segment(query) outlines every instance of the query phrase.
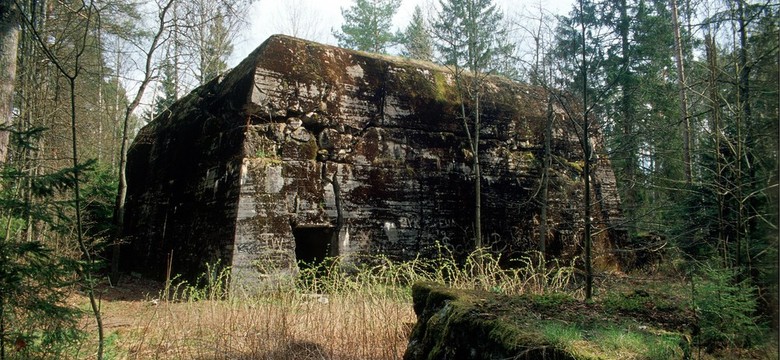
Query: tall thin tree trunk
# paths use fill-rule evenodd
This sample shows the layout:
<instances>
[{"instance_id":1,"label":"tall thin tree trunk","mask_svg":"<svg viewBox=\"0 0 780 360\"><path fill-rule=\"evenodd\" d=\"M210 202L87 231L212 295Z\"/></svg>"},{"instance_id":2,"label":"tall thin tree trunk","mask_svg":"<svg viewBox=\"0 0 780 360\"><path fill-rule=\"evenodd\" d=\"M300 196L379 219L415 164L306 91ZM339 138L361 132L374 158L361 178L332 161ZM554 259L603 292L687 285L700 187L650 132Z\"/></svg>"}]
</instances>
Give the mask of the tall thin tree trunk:
<instances>
[{"instance_id":1,"label":"tall thin tree trunk","mask_svg":"<svg viewBox=\"0 0 780 360\"><path fill-rule=\"evenodd\" d=\"M34 88L36 87L35 54L33 48L33 38L26 29L21 29L19 37L19 44L18 51L22 52L18 58L19 76L21 77L20 86L16 90L20 96L20 101L17 106L19 115L17 119L17 129L22 133L28 133L33 127L33 116L32 112L36 105L40 106L40 104L35 104ZM33 162L34 152L33 137L27 137L24 141L29 143L19 155L22 166L27 172L23 194L25 205L25 217L26 221L25 240L29 243L33 237L33 219L31 210L33 201L32 190L33 177L35 173L35 166ZM35 12L34 8L30 11Z\"/></svg>"},{"instance_id":2,"label":"tall thin tree trunk","mask_svg":"<svg viewBox=\"0 0 780 360\"><path fill-rule=\"evenodd\" d=\"M81 271L81 275L86 286L91 308L97 324L98 339L97 360L103 359L104 337L102 318L95 294L94 289L94 281L91 273L94 262L90 251L86 246L85 240L83 236L82 225L80 184L80 174L77 147L76 114L76 102L75 81L77 75L69 78L71 103L71 132L72 158L74 181L74 200L76 227L76 233L78 245L87 263L90 268Z\"/></svg>"},{"instance_id":3,"label":"tall thin tree trunk","mask_svg":"<svg viewBox=\"0 0 780 360\"><path fill-rule=\"evenodd\" d=\"M482 247L483 245L481 217L481 172L479 154L480 126L480 104L479 89L476 89L475 102L475 116L474 141L473 145L474 149L474 172L475 204L475 244L478 249Z\"/></svg>"},{"instance_id":4,"label":"tall thin tree trunk","mask_svg":"<svg viewBox=\"0 0 780 360\"><path fill-rule=\"evenodd\" d=\"M686 78L684 66L683 50L677 0L671 0L672 12L672 21L674 29L675 53L675 58L678 76L678 83L679 101L683 143L683 163L685 180L686 184L690 185L692 181L691 148L691 133L690 120L688 114L688 103L686 87Z\"/></svg>"},{"instance_id":5,"label":"tall thin tree trunk","mask_svg":"<svg viewBox=\"0 0 780 360\"><path fill-rule=\"evenodd\" d=\"M717 229L718 245L721 249L725 267L728 263L728 245L726 242L726 227L724 215L724 188L722 154L721 147L722 133L720 101L718 87L718 76L719 70L717 62L717 49L713 36L708 33L705 37L705 48L708 66L708 71L709 103L711 115L710 130L713 135L714 146L715 172L713 185L715 190L718 217L717 224Z\"/></svg>"},{"instance_id":6,"label":"tall thin tree trunk","mask_svg":"<svg viewBox=\"0 0 780 360\"><path fill-rule=\"evenodd\" d=\"M735 187L733 191L737 203L736 220L736 229L734 249L734 265L737 269L737 280L741 281L743 277L742 266L744 261L743 256L743 246L749 235L746 224L746 202L744 197L745 189L745 181L744 166L750 166L748 151L746 153L747 141L745 129L750 115L750 108L748 100L749 70L747 66L747 34L744 4L744 0L736 0L737 9L735 14L737 29L733 36L737 37L735 44L738 57L735 67L736 85L737 91L735 125L736 130L735 153Z\"/></svg>"},{"instance_id":7,"label":"tall thin tree trunk","mask_svg":"<svg viewBox=\"0 0 780 360\"><path fill-rule=\"evenodd\" d=\"M12 124L13 108L13 97L16 78L17 58L17 52L19 35L18 18L18 10L12 1L1 1L0 4L0 164L5 163L8 153L10 134L7 128Z\"/></svg>"},{"instance_id":8,"label":"tall thin tree trunk","mask_svg":"<svg viewBox=\"0 0 780 360\"><path fill-rule=\"evenodd\" d=\"M548 227L548 212L549 180L552 156L551 151L552 126L554 113L553 112L553 98L551 93L547 98L547 114L545 127L544 152L542 179L540 219L540 225L539 230L540 232L538 248L541 257L540 262L541 267L545 265L545 258Z\"/></svg>"},{"instance_id":9,"label":"tall thin tree trunk","mask_svg":"<svg viewBox=\"0 0 780 360\"><path fill-rule=\"evenodd\" d=\"M743 228L744 252L744 259L739 259L738 267L744 262L747 266L746 273L750 275L752 271L751 266L750 239L756 231L757 223L756 210L757 206L757 197L751 194L756 182L756 169L753 152L755 145L752 122L752 111L750 101L750 67L747 60L748 56L747 29L748 23L745 0L737 0L739 41L738 93L739 117L741 125L740 129L744 129L744 143L740 144L741 153L738 162L740 169L738 174L739 178L738 185L740 222L739 226ZM738 254L742 257L742 248ZM743 160L745 170L741 167Z\"/></svg>"},{"instance_id":10,"label":"tall thin tree trunk","mask_svg":"<svg viewBox=\"0 0 780 360\"><path fill-rule=\"evenodd\" d=\"M124 224L125 205L127 193L127 180L126 173L127 153L129 145L129 125L132 114L139 105L142 99L146 89L153 78L154 69L153 64L155 52L163 40L163 36L167 28L168 15L176 0L169 0L159 8L157 28L147 52L143 71L144 77L139 86L134 98L126 107L122 126L120 154L119 157L119 180L115 204L113 221L114 223L114 241L112 245L111 276L111 282L116 283L119 277L119 263L121 247L121 241Z\"/></svg>"},{"instance_id":11,"label":"tall thin tree trunk","mask_svg":"<svg viewBox=\"0 0 780 360\"><path fill-rule=\"evenodd\" d=\"M638 183L637 178L638 174L637 167L638 144L634 105L634 81L630 66L630 18L628 12L628 5L626 0L619 0L620 17L618 29L621 45L621 51L619 83L621 89L620 110L622 125L622 139L623 173L625 181L624 206L627 211L627 225L630 230L628 235L633 237L636 232L638 199L637 190Z\"/></svg>"},{"instance_id":12,"label":"tall thin tree trunk","mask_svg":"<svg viewBox=\"0 0 780 360\"><path fill-rule=\"evenodd\" d=\"M104 74L104 70L101 61L100 65L99 72L100 81L98 81L98 100L97 100L100 117L97 122L97 143L96 156L98 163L102 163L103 157L103 146L104 142L103 135L103 124L107 116L104 98L103 79L106 74ZM98 35L98 43L100 38ZM100 47L102 50L102 43Z\"/></svg>"},{"instance_id":13,"label":"tall thin tree trunk","mask_svg":"<svg viewBox=\"0 0 780 360\"><path fill-rule=\"evenodd\" d=\"M584 19L580 18L582 39L581 66L583 85L583 142L584 164L584 183L585 187L584 202L584 213L585 221L584 225L585 259L586 284L585 289L585 300L589 302L592 298L592 290L593 278L591 252L592 245L591 242L591 210L590 187L590 170L591 156L589 135L588 102L587 68L586 51L586 32ZM580 0L580 16L582 17L584 13L584 0Z\"/></svg>"},{"instance_id":14,"label":"tall thin tree trunk","mask_svg":"<svg viewBox=\"0 0 780 360\"><path fill-rule=\"evenodd\" d=\"M179 100L180 78L179 68L181 57L181 43L179 38L181 35L179 25L178 0L173 5L173 34L171 39L174 53L172 64L173 64L173 78L174 100Z\"/></svg>"},{"instance_id":15,"label":"tall thin tree trunk","mask_svg":"<svg viewBox=\"0 0 780 360\"><path fill-rule=\"evenodd\" d=\"M119 151L118 187L113 217L114 227L114 242L111 247L112 253L110 278L111 284L116 285L119 281L120 271L121 241L124 225L125 208L127 189L126 164L129 139L128 131L129 125L130 109L125 109L125 116L122 124L120 152Z\"/></svg>"},{"instance_id":16,"label":"tall thin tree trunk","mask_svg":"<svg viewBox=\"0 0 780 360\"><path fill-rule=\"evenodd\" d=\"M115 147L118 141L119 136L118 135L119 131L117 127L121 120L120 115L121 112L120 107L120 91L115 91L114 106L113 112L114 114L114 120L112 126L112 141L111 164L114 168L118 167L117 160L117 152ZM120 56L121 52L117 44L115 63L115 89L119 89L120 85Z\"/></svg>"},{"instance_id":17,"label":"tall thin tree trunk","mask_svg":"<svg viewBox=\"0 0 780 360\"><path fill-rule=\"evenodd\" d=\"M90 2L78 11L86 11L83 15L83 32L74 47L75 53L73 57L73 68L72 73L65 68L65 65L49 47L40 28L36 28L35 19L26 14L20 17L52 65L57 68L58 72L68 80L69 89L71 144L71 157L73 169L76 236L77 244L87 265L83 267L77 267L77 272L89 298L90 306L96 322L98 337L97 359L102 360L104 347L104 331L100 308L95 293L95 285L92 273L94 266L94 259L89 249L86 245L82 227L80 180L80 173L77 136L76 91L76 82L82 69L80 61L87 47L87 40L89 36L90 25L93 20L95 6Z\"/></svg>"}]
</instances>

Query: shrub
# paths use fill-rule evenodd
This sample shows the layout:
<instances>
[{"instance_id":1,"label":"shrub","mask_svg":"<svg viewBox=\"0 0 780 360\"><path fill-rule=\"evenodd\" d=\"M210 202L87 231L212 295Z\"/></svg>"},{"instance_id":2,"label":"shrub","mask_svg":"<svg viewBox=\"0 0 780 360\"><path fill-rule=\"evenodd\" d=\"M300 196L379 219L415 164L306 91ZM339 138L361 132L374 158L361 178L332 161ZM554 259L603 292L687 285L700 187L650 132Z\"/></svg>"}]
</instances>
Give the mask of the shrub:
<instances>
[{"instance_id":1,"label":"shrub","mask_svg":"<svg viewBox=\"0 0 780 360\"><path fill-rule=\"evenodd\" d=\"M700 345L710 349L729 346L746 347L754 344L763 332L756 316L756 289L746 280L740 282L736 281L736 273L734 269L718 267L707 264L701 268L699 274L694 277L694 303L699 319L700 333L698 337Z\"/></svg>"}]
</instances>

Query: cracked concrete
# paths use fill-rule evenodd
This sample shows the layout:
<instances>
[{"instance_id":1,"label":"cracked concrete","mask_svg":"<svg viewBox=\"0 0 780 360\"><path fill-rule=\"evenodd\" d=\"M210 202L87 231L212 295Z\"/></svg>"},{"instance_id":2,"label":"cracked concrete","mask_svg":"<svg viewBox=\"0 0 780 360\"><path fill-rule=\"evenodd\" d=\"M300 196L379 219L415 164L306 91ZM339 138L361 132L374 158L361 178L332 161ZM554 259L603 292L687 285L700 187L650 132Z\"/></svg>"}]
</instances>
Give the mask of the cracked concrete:
<instances>
[{"instance_id":1,"label":"cracked concrete","mask_svg":"<svg viewBox=\"0 0 780 360\"><path fill-rule=\"evenodd\" d=\"M433 255L437 241L462 254L471 249L473 198L471 161L450 73L435 65L341 49L283 36L272 36L235 69L188 95L140 132L129 153L129 188L126 225L129 244L123 248L123 267L161 277L170 257L174 272L193 277L205 270L206 262L232 266L234 286L257 289L290 279L298 269L296 247L322 240L326 255L338 255L351 262L366 254L382 254L398 259ZM511 258L536 247L546 108L544 90L492 77L484 97L480 158L483 170L483 229L487 244ZM556 161L551 171L548 255L570 260L579 254L582 223L582 179L575 165L583 157L575 131L565 114L557 114L551 144ZM611 251L622 241L620 205L609 161L603 156L598 159L594 176L595 224L598 230L594 240L597 266L605 268L617 266ZM296 234L306 234L306 240L296 239Z\"/></svg>"}]
</instances>

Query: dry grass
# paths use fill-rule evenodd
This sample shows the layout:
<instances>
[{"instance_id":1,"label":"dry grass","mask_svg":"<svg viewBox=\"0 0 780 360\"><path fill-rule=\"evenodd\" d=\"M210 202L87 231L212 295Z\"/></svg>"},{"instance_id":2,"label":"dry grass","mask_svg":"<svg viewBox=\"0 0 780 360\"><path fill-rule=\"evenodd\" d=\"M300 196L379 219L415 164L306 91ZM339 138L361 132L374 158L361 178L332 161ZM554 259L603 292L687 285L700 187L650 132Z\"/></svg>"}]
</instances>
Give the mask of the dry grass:
<instances>
[{"instance_id":1,"label":"dry grass","mask_svg":"<svg viewBox=\"0 0 780 360\"><path fill-rule=\"evenodd\" d=\"M461 288L475 288L504 293L540 292L546 290L560 291L571 284L572 267L536 268L529 259L521 260L521 266L508 270L499 268L499 259L482 252L474 253L465 263L456 264L451 256L443 256L438 259L397 263L385 258L373 258L362 267L346 269L337 265L304 271L298 285L253 297L230 296L220 285L225 282L227 273L212 274L211 286L196 288L182 282L163 290L135 279L118 287L106 289L102 310L109 339L109 358L124 359L401 359L406 348L409 334L416 319L411 302L410 285L416 281L435 281Z\"/></svg>"},{"instance_id":2,"label":"dry grass","mask_svg":"<svg viewBox=\"0 0 780 360\"><path fill-rule=\"evenodd\" d=\"M478 289L507 294L566 292L568 296L581 297L580 290L573 278L574 267L555 263L543 268L529 258L518 259L510 269L499 266L500 259L485 252L475 252L463 262L457 262L442 249L443 255L436 259L422 259L401 263L380 257L365 259L364 265L347 269L337 265L304 271L295 285L259 296L243 297L229 295L221 285L226 280L227 272L214 274L206 287L193 287L181 281L164 290L161 284L132 279L103 292L102 311L107 335L108 359L401 359L406 348L408 336L416 318L412 309L410 285L417 281L433 281L464 289ZM622 276L598 283L605 294L651 286L683 303L686 293L684 280L662 277L641 285L630 277ZM703 359L734 358L777 359L777 342L772 342L753 349L724 349L713 354L696 349L696 356ZM81 342L69 358L80 359L94 358L94 323L86 316L83 324L90 337ZM74 303L86 304L86 296L75 296ZM613 336L623 342L636 339ZM621 349L626 345L622 342L615 347Z\"/></svg>"},{"instance_id":3,"label":"dry grass","mask_svg":"<svg viewBox=\"0 0 780 360\"><path fill-rule=\"evenodd\" d=\"M236 301L160 302L156 305L149 301L137 314L134 321L125 329L116 329L119 335L117 346L123 354L118 358L139 359L390 359L401 358L405 349L410 323L415 320L410 304L380 299L360 299L348 296L315 297L289 293L281 293L259 299L247 299Z\"/></svg>"}]
</instances>

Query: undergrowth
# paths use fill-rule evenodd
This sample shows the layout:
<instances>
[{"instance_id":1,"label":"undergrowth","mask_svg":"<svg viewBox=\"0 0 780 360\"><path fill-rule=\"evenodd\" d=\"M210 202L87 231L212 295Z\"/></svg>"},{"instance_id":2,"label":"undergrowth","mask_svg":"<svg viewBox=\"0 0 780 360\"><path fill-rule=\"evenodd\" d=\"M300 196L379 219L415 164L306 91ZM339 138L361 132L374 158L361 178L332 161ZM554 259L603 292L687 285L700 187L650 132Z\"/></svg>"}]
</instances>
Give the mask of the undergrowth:
<instances>
[{"instance_id":1,"label":"undergrowth","mask_svg":"<svg viewBox=\"0 0 780 360\"><path fill-rule=\"evenodd\" d=\"M465 260L459 261L445 249L441 249L440 256L433 258L418 257L409 261L394 261L384 255L358 258L351 257L348 262L338 258L331 258L316 265L305 267L299 274L295 287L298 291L317 293L340 294L350 293L365 294L382 294L411 301L409 289L414 282L436 282L460 289L476 289L511 295L566 291L573 291L574 270L573 265L565 266L553 260L547 266L540 266L534 260L536 255L514 259L515 266L508 268L501 265L502 261L501 256L485 251L473 251Z\"/></svg>"},{"instance_id":2,"label":"undergrowth","mask_svg":"<svg viewBox=\"0 0 780 360\"><path fill-rule=\"evenodd\" d=\"M106 302L104 309L112 336L111 357L117 359L354 359L399 359L403 357L416 316L413 311L410 287L417 282L434 282L460 289L476 289L508 295L530 294L535 311L553 316L557 309L576 308L582 297L573 265L551 262L542 267L532 256L514 260L515 268L505 268L506 261L498 255L478 251L459 261L445 250L432 258L419 257L402 263L383 256L324 260L320 263L304 265L288 285L252 295L230 287L230 269L219 264L210 266L200 279L190 283L174 277L158 295L136 303ZM679 358L683 355L679 335L652 334L640 329L626 334L622 329L545 320L539 323L538 330L553 342L582 355L603 354L616 358L629 354L643 354L641 358L652 359ZM711 275L706 278L696 278L697 305L702 317L702 326L713 326L714 335L705 332L700 345L707 337L736 346L740 343L732 337L721 340L720 336L733 336L728 327L706 324L708 314L716 314L718 306L733 306L744 304L717 276ZM689 306L675 302L673 298L658 298L654 292L634 291L616 295L606 291L601 303L608 317L621 313L657 312L669 308ZM712 291L721 295L714 301Z\"/></svg>"},{"instance_id":3,"label":"undergrowth","mask_svg":"<svg viewBox=\"0 0 780 360\"><path fill-rule=\"evenodd\" d=\"M506 294L538 293L569 291L572 286L574 268L553 263L544 267L536 265L530 257L517 260L518 267L508 269L500 267L501 257L485 252L475 252L462 261L458 261L448 252L442 251L440 256L433 259L419 257L413 260L401 262L382 256L342 259L327 259L316 265L302 266L296 279L288 286L249 296L240 291L229 291L230 268L210 266L201 278L192 283L176 279L170 281L157 299L152 299L141 311L138 322L128 331L121 331L118 343L125 351L119 358L228 359L402 359L411 329L416 319L411 302L410 286L417 281L433 281L464 289L479 289Z\"/></svg>"},{"instance_id":4,"label":"undergrowth","mask_svg":"<svg viewBox=\"0 0 780 360\"><path fill-rule=\"evenodd\" d=\"M757 304L755 293L757 289L746 280L737 281L737 273L732 269L705 264L697 275L693 277L694 288L693 293L694 303L700 319L701 332L699 340L702 345L711 350L716 348L733 347L751 347L765 340L762 335L766 333L766 329L760 318L756 316Z\"/></svg>"}]
</instances>

